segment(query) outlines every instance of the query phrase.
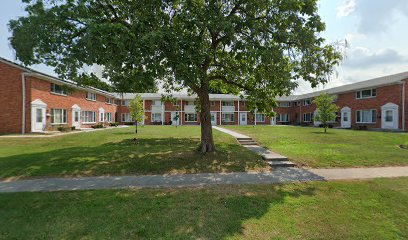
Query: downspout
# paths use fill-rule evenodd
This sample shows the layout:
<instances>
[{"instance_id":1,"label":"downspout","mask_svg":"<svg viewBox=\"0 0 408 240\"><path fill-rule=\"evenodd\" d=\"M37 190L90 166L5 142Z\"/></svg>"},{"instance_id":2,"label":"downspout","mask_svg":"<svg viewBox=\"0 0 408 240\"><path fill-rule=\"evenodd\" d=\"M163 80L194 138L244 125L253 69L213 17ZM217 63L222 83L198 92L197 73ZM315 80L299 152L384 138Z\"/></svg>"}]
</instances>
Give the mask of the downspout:
<instances>
[{"instance_id":1,"label":"downspout","mask_svg":"<svg viewBox=\"0 0 408 240\"><path fill-rule=\"evenodd\" d=\"M26 79L25 77L26 73L24 72L21 74L22 78L22 112L22 125L21 134L23 135L25 134L26 120Z\"/></svg>"},{"instance_id":2,"label":"downspout","mask_svg":"<svg viewBox=\"0 0 408 240\"><path fill-rule=\"evenodd\" d=\"M403 81L402 90L402 130L405 131L406 127L405 128L406 123L405 120L406 116L404 115L406 115L405 110L405 97L406 99L405 92L406 88L405 87L406 81Z\"/></svg>"}]
</instances>

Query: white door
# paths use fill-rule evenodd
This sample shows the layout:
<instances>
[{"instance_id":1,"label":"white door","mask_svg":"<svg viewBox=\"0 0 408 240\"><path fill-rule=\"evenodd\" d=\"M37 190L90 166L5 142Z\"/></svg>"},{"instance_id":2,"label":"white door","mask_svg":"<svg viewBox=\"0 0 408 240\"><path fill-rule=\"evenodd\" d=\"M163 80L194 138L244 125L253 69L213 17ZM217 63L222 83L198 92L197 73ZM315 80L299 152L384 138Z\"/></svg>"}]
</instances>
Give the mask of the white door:
<instances>
[{"instance_id":1,"label":"white door","mask_svg":"<svg viewBox=\"0 0 408 240\"><path fill-rule=\"evenodd\" d=\"M211 113L211 123L213 126L217 125L217 113Z\"/></svg>"},{"instance_id":2,"label":"white door","mask_svg":"<svg viewBox=\"0 0 408 240\"><path fill-rule=\"evenodd\" d=\"M240 113L240 125L247 125L247 113Z\"/></svg>"},{"instance_id":3,"label":"white door","mask_svg":"<svg viewBox=\"0 0 408 240\"><path fill-rule=\"evenodd\" d=\"M76 129L80 128L80 110L74 109L72 111L72 126L76 128Z\"/></svg>"},{"instance_id":4,"label":"white door","mask_svg":"<svg viewBox=\"0 0 408 240\"><path fill-rule=\"evenodd\" d=\"M172 125L177 126L179 125L180 118L180 114L177 112L171 112L171 117Z\"/></svg>"},{"instance_id":5,"label":"white door","mask_svg":"<svg viewBox=\"0 0 408 240\"><path fill-rule=\"evenodd\" d=\"M32 107L32 132L41 132L45 130L46 122L46 108L42 107Z\"/></svg>"},{"instance_id":6,"label":"white door","mask_svg":"<svg viewBox=\"0 0 408 240\"><path fill-rule=\"evenodd\" d=\"M382 126L380 126L384 129L398 129L398 105L392 103L388 103L383 106L382 107L381 120Z\"/></svg>"},{"instance_id":7,"label":"white door","mask_svg":"<svg viewBox=\"0 0 408 240\"><path fill-rule=\"evenodd\" d=\"M345 107L341 109L341 127L344 128L351 128L351 109L349 107Z\"/></svg>"},{"instance_id":8,"label":"white door","mask_svg":"<svg viewBox=\"0 0 408 240\"><path fill-rule=\"evenodd\" d=\"M271 120L271 125L276 125L276 117L272 117Z\"/></svg>"}]
</instances>

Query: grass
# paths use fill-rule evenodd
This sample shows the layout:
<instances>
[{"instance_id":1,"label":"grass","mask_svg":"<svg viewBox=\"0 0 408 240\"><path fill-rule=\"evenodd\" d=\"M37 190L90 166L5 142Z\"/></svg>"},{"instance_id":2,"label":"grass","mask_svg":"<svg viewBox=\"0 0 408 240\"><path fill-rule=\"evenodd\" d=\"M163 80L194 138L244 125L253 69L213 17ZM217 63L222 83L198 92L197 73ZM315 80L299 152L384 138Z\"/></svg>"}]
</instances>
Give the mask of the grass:
<instances>
[{"instance_id":1,"label":"grass","mask_svg":"<svg viewBox=\"0 0 408 240\"><path fill-rule=\"evenodd\" d=\"M408 165L408 150L397 147L402 144L408 144L408 134L404 133L377 132L334 129L329 129L327 134L322 133L323 129L307 127L279 126L228 126L227 128L243 133L252 137L260 143L270 149L286 156L299 165L311 167L351 167L386 166L404 166Z\"/></svg>"},{"instance_id":2,"label":"grass","mask_svg":"<svg viewBox=\"0 0 408 240\"><path fill-rule=\"evenodd\" d=\"M215 131L214 136L218 151L214 153L203 155L195 150L199 142L200 130L198 126L185 126L176 128L172 126L146 126L139 128L138 144L134 143L134 128L121 128L85 133L74 134L50 138L0 138L0 178L21 178L45 176L81 176L104 175L141 174L162 174L185 173L212 172L255 171L266 171L270 169L260 157L238 145L235 139L228 135Z\"/></svg>"},{"instance_id":3,"label":"grass","mask_svg":"<svg viewBox=\"0 0 408 240\"><path fill-rule=\"evenodd\" d=\"M397 179L379 179L371 181L336 182L316 182L280 185L264 185L218 186L206 188L124 190L106 190L38 193L18 193L0 194L0 239L183 239L408 239L408 178Z\"/></svg>"}]
</instances>

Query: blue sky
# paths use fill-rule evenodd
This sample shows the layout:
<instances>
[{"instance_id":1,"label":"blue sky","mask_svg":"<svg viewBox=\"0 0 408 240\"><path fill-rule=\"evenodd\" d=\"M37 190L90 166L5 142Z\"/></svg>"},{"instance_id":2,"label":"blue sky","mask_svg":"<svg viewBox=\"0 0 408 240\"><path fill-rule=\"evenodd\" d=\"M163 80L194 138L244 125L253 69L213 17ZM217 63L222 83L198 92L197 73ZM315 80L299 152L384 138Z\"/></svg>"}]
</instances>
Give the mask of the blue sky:
<instances>
[{"instance_id":1,"label":"blue sky","mask_svg":"<svg viewBox=\"0 0 408 240\"><path fill-rule=\"evenodd\" d=\"M326 24L326 31L322 34L330 42L347 39L349 46L345 51L345 59L341 66L337 67L337 74L333 77L329 83L324 86L319 86L318 89L322 89L341 85L405 71L408 71L408 0L319 0L319 12L323 20ZM0 7L0 56L12 60L16 60L13 51L9 45L8 39L9 35L7 24L9 20L24 15L24 6L20 0L1 0ZM303 93L311 91L310 84L301 81L296 93ZM30 66L35 69L49 74L53 74L52 68L42 65Z\"/></svg>"}]
</instances>

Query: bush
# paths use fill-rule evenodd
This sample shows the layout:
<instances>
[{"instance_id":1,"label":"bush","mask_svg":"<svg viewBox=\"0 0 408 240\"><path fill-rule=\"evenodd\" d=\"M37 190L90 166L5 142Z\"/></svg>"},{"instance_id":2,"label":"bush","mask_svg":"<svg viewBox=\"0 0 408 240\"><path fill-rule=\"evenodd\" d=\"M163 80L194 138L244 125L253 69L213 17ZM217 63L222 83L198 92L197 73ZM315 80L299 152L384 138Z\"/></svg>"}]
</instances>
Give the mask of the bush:
<instances>
[{"instance_id":1,"label":"bush","mask_svg":"<svg viewBox=\"0 0 408 240\"><path fill-rule=\"evenodd\" d=\"M72 131L76 130L76 127L72 126L71 129Z\"/></svg>"},{"instance_id":2,"label":"bush","mask_svg":"<svg viewBox=\"0 0 408 240\"><path fill-rule=\"evenodd\" d=\"M95 124L97 125L93 125L92 128L94 129L103 128L104 127L103 124Z\"/></svg>"},{"instance_id":3,"label":"bush","mask_svg":"<svg viewBox=\"0 0 408 240\"><path fill-rule=\"evenodd\" d=\"M109 123L109 126L114 127L116 127L120 124L117 122L113 123Z\"/></svg>"},{"instance_id":4,"label":"bush","mask_svg":"<svg viewBox=\"0 0 408 240\"><path fill-rule=\"evenodd\" d=\"M59 126L57 128L58 131L63 132L67 132L72 130L72 128L71 127Z\"/></svg>"}]
</instances>

